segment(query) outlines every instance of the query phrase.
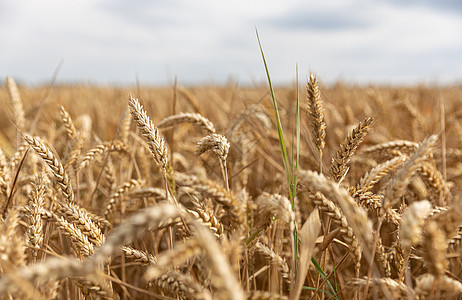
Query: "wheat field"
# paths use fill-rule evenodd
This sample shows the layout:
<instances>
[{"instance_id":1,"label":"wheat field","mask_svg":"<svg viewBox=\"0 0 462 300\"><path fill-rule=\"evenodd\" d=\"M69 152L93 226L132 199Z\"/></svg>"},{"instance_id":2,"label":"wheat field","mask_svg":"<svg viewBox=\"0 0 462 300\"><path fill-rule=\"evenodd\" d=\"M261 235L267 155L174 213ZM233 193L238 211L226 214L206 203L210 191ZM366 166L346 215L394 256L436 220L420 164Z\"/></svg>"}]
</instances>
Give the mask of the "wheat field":
<instances>
[{"instance_id":1,"label":"wheat field","mask_svg":"<svg viewBox=\"0 0 462 300\"><path fill-rule=\"evenodd\" d=\"M374 299L460 299L462 294L462 201L460 188L462 181L462 87L413 86L407 87L334 85L327 87L312 74L302 86L276 86L277 112L267 85L242 87L232 82L223 86L118 87L64 85L35 87L19 86L9 77L0 89L0 197L0 294L2 299Z\"/></svg>"}]
</instances>

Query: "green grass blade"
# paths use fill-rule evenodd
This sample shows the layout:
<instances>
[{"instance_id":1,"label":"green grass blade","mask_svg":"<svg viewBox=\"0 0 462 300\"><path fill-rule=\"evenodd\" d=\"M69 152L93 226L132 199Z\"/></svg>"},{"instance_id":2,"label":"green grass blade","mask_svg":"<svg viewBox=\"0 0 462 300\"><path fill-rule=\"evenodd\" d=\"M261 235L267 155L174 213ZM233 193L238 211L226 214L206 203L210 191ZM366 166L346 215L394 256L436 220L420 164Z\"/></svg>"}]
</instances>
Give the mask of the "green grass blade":
<instances>
[{"instance_id":1,"label":"green grass blade","mask_svg":"<svg viewBox=\"0 0 462 300\"><path fill-rule=\"evenodd\" d=\"M336 297L336 296L325 290L318 289L311 287L304 286L303 285L302 290L310 290L320 292L322 292L330 296L331 297Z\"/></svg>"},{"instance_id":2,"label":"green grass blade","mask_svg":"<svg viewBox=\"0 0 462 300\"><path fill-rule=\"evenodd\" d=\"M334 283L335 291L338 291L337 278L336 274L335 263L332 263L334 276Z\"/></svg>"},{"instance_id":3,"label":"green grass blade","mask_svg":"<svg viewBox=\"0 0 462 300\"><path fill-rule=\"evenodd\" d=\"M312 257L312 262L315 267L317 271L321 276L325 281L327 278L327 276L322 269L315 259L316 258ZM335 296L335 298L339 299L338 298L336 291L333 287L329 280L327 280L326 283L331 291Z\"/></svg>"},{"instance_id":4,"label":"green grass blade","mask_svg":"<svg viewBox=\"0 0 462 300\"><path fill-rule=\"evenodd\" d=\"M272 83L267 64L262 47L257 29L256 28L256 33L258 42L264 65L267 77L270 90L274 108L276 116L277 127L282 156L285 170L287 179L289 192L289 197L293 203L293 198L292 191L291 187L293 183L291 174L289 166L289 161L283 134L282 126L279 115L277 103Z\"/></svg>"},{"instance_id":5,"label":"green grass blade","mask_svg":"<svg viewBox=\"0 0 462 300\"><path fill-rule=\"evenodd\" d=\"M295 126L296 134L296 158L295 163L293 162L294 166L293 177L293 193L294 197L296 196L297 180L297 173L299 164L300 146L300 113L299 92L299 85L298 68L298 64L296 67L296 122ZM293 203L294 208L295 210L295 203Z\"/></svg>"}]
</instances>

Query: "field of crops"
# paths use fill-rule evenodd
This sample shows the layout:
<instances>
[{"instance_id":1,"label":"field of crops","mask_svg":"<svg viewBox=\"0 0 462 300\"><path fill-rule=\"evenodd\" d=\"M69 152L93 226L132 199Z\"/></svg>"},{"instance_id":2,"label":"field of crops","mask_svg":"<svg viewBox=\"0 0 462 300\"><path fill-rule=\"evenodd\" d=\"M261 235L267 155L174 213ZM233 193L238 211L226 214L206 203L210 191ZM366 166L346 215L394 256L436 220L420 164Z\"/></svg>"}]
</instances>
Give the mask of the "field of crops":
<instances>
[{"instance_id":1,"label":"field of crops","mask_svg":"<svg viewBox=\"0 0 462 300\"><path fill-rule=\"evenodd\" d=\"M0 294L2 299L209 299L456 299L462 296L462 197L462 87L415 86L411 87L349 86L341 83L328 87L311 75L299 86L274 86L277 109L269 86L243 87L233 83L223 86L116 87L84 86L24 87L8 78L0 90L0 214Z\"/></svg>"}]
</instances>

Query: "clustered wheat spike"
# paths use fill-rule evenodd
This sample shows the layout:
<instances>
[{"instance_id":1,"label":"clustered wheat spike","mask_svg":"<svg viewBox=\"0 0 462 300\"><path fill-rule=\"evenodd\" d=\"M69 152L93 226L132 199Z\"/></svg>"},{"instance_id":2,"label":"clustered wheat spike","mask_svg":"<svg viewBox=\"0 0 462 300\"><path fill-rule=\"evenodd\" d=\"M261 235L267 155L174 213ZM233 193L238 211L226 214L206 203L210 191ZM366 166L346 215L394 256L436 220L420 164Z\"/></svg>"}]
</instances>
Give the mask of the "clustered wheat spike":
<instances>
[{"instance_id":1,"label":"clustered wheat spike","mask_svg":"<svg viewBox=\"0 0 462 300\"><path fill-rule=\"evenodd\" d=\"M174 249L160 255L156 264L152 266L145 272L144 277L147 281L151 281L158 278L166 273L170 269L176 266L179 266L183 264L189 259L191 259L198 255L202 252L199 242L197 239L192 238L184 241L180 244L177 244Z\"/></svg>"},{"instance_id":2,"label":"clustered wheat spike","mask_svg":"<svg viewBox=\"0 0 462 300\"><path fill-rule=\"evenodd\" d=\"M124 183L120 186L117 188L116 192L111 195L104 211L104 216L107 220L113 212L114 207L118 205L120 201L122 196L131 189L132 189L141 185L143 185L144 181L142 180L138 180L132 179L129 181Z\"/></svg>"},{"instance_id":3,"label":"clustered wheat spike","mask_svg":"<svg viewBox=\"0 0 462 300\"><path fill-rule=\"evenodd\" d=\"M169 159L168 150L167 146L163 137L161 137L158 131L144 109L137 99L130 97L129 101L128 101L131 114L142 134L144 136L155 159L165 171L168 167Z\"/></svg>"},{"instance_id":4,"label":"clustered wheat spike","mask_svg":"<svg viewBox=\"0 0 462 300\"><path fill-rule=\"evenodd\" d=\"M320 163L322 166L322 153L325 146L326 126L324 119L324 110L321 98L321 94L319 88L319 83L317 79L314 75L310 73L310 78L308 82L307 88L308 98L308 104L307 109L311 117L313 141L318 151Z\"/></svg>"},{"instance_id":5,"label":"clustered wheat spike","mask_svg":"<svg viewBox=\"0 0 462 300\"><path fill-rule=\"evenodd\" d=\"M73 140L77 138L77 132L70 115L63 106L59 106L59 111L61 115L64 126L66 129L67 134L70 139Z\"/></svg>"},{"instance_id":6,"label":"clustered wheat spike","mask_svg":"<svg viewBox=\"0 0 462 300\"><path fill-rule=\"evenodd\" d=\"M197 145L197 148L196 152L198 156L206 152L211 151L215 152L222 161L226 161L229 151L230 145L227 139L223 135L217 134L211 134L206 136L199 141Z\"/></svg>"},{"instance_id":7,"label":"clustered wheat spike","mask_svg":"<svg viewBox=\"0 0 462 300\"><path fill-rule=\"evenodd\" d=\"M25 113L22 101L19 92L18 88L15 82L11 77L7 77L6 82L8 89L11 101L13 107L14 121L16 126L19 130L23 130L25 125Z\"/></svg>"},{"instance_id":8,"label":"clustered wheat spike","mask_svg":"<svg viewBox=\"0 0 462 300\"><path fill-rule=\"evenodd\" d=\"M367 118L359 123L357 127L353 129L351 133L345 138L344 142L340 145L340 149L336 153L335 157L332 159L332 163L331 172L333 177L336 182L341 182L346 175L348 168L348 164L352 156L356 150L359 145L363 140L372 126L373 120L372 118Z\"/></svg>"},{"instance_id":9,"label":"clustered wheat spike","mask_svg":"<svg viewBox=\"0 0 462 300\"><path fill-rule=\"evenodd\" d=\"M28 236L30 245L32 248L34 260L38 259L37 258L38 252L43 242L43 226L41 214L45 204L46 184L46 173L38 173L35 178L28 205L26 208L28 212Z\"/></svg>"},{"instance_id":10,"label":"clustered wheat spike","mask_svg":"<svg viewBox=\"0 0 462 300\"><path fill-rule=\"evenodd\" d=\"M385 210L392 207L399 199L404 193L407 186L408 185L413 174L417 171L421 164L432 151L432 146L437 142L437 136L433 135L425 139L422 143L411 155L407 161L403 164L389 184L389 186L386 191L384 201L384 206Z\"/></svg>"},{"instance_id":11,"label":"clustered wheat spike","mask_svg":"<svg viewBox=\"0 0 462 300\"><path fill-rule=\"evenodd\" d=\"M115 141L111 142L106 142L97 146L94 148L89 150L84 156L84 157L80 163L79 170L83 169L87 166L88 166L91 161L94 160L97 155L101 155L105 152L109 151L113 152L114 151L126 153L128 153L127 148L127 147L123 142L119 141Z\"/></svg>"},{"instance_id":12,"label":"clustered wheat spike","mask_svg":"<svg viewBox=\"0 0 462 300\"><path fill-rule=\"evenodd\" d=\"M74 193L72 187L71 182L66 171L64 170L63 166L50 149L38 138L31 137L30 135L24 134L24 139L47 164L56 178L59 186L64 196L68 202L74 202Z\"/></svg>"}]
</instances>

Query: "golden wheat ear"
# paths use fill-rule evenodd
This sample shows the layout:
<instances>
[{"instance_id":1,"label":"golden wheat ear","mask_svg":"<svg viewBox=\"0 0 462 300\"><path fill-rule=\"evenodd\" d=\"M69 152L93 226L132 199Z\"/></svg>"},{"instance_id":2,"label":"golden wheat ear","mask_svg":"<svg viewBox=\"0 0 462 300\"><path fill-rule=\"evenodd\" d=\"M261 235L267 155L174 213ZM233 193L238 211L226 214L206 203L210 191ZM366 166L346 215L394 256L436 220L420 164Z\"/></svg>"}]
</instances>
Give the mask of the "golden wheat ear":
<instances>
[{"instance_id":1,"label":"golden wheat ear","mask_svg":"<svg viewBox=\"0 0 462 300\"><path fill-rule=\"evenodd\" d=\"M308 82L307 89L308 99L307 110L311 118L312 134L313 142L318 152L319 158L319 172L322 173L322 166L323 150L325 146L326 128L326 124L324 120L324 110L321 98L321 95L319 87L319 83L317 79L314 75L310 73L310 78Z\"/></svg>"},{"instance_id":2,"label":"golden wheat ear","mask_svg":"<svg viewBox=\"0 0 462 300\"><path fill-rule=\"evenodd\" d=\"M155 128L154 124L143 108L138 99L131 97L128 102L131 114L133 119L136 123L141 132L149 146L149 148L154 156L157 163L165 170L167 170L169 162L168 148L163 137L161 137L156 126Z\"/></svg>"},{"instance_id":3,"label":"golden wheat ear","mask_svg":"<svg viewBox=\"0 0 462 300\"><path fill-rule=\"evenodd\" d=\"M170 116L162 120L157 124L158 128L167 128L175 126L176 124L189 123L193 124L202 128L210 134L216 133L215 127L214 127L213 123L206 118L200 114L196 113L178 113L180 114Z\"/></svg>"},{"instance_id":4,"label":"golden wheat ear","mask_svg":"<svg viewBox=\"0 0 462 300\"><path fill-rule=\"evenodd\" d=\"M74 202L74 193L72 187L71 182L67 173L61 163L55 155L39 138L33 137L27 134L23 134L23 138L29 145L45 162L49 167L56 178L61 191L65 198L69 202Z\"/></svg>"},{"instance_id":5,"label":"golden wheat ear","mask_svg":"<svg viewBox=\"0 0 462 300\"><path fill-rule=\"evenodd\" d=\"M10 96L11 102L13 109L13 118L15 126L21 131L24 131L25 123L25 113L22 101L20 95L19 90L13 78L7 77L6 80L8 91Z\"/></svg>"},{"instance_id":6,"label":"golden wheat ear","mask_svg":"<svg viewBox=\"0 0 462 300\"><path fill-rule=\"evenodd\" d=\"M331 173L335 181L341 183L347 174L349 167L348 165L352 156L371 128L373 123L373 119L368 117L359 123L359 125L355 128L348 135L340 146L340 149L337 151L335 156L332 160Z\"/></svg>"}]
</instances>

